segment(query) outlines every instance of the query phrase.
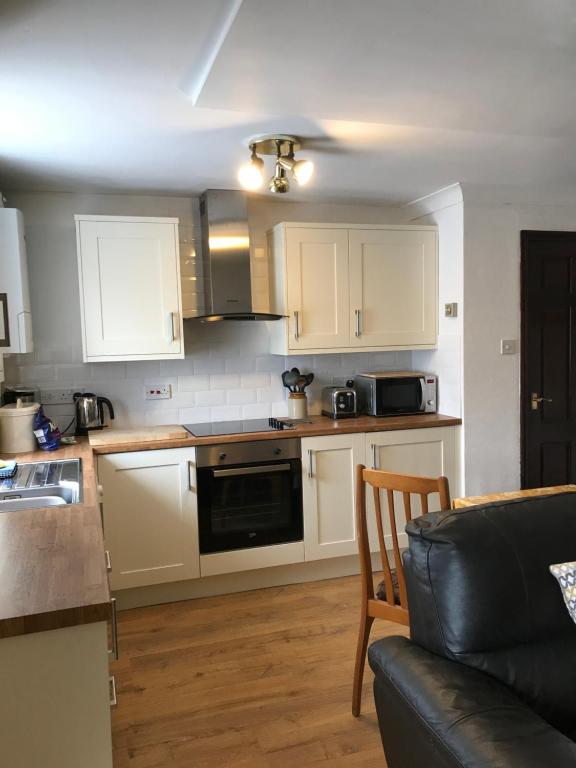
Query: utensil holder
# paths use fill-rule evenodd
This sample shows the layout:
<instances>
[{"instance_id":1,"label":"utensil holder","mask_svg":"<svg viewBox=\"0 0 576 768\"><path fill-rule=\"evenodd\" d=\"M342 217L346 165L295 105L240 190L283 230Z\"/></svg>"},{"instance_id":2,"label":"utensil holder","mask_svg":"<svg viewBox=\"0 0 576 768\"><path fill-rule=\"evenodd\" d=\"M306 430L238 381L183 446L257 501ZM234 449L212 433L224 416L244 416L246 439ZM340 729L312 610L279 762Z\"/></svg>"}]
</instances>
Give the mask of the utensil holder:
<instances>
[{"instance_id":1,"label":"utensil holder","mask_svg":"<svg viewBox=\"0 0 576 768\"><path fill-rule=\"evenodd\" d=\"M307 398L305 392L291 392L288 396L288 405L289 417L293 419L305 419L308 415Z\"/></svg>"}]
</instances>

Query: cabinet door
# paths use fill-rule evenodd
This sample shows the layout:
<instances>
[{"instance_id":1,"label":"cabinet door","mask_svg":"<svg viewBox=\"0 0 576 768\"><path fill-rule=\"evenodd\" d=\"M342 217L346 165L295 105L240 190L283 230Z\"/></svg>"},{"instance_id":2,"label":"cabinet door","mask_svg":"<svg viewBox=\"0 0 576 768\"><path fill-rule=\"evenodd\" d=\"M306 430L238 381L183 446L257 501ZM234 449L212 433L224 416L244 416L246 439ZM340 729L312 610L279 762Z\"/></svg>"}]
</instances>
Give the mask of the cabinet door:
<instances>
[{"instance_id":1,"label":"cabinet door","mask_svg":"<svg viewBox=\"0 0 576 768\"><path fill-rule=\"evenodd\" d=\"M364 434L352 434L348 435L328 436L302 439L303 473L304 535L305 557L306 561L358 554L355 514L355 467L364 460Z\"/></svg>"},{"instance_id":2,"label":"cabinet door","mask_svg":"<svg viewBox=\"0 0 576 768\"><path fill-rule=\"evenodd\" d=\"M458 479L456 448L456 435L454 427L431 428L374 433L365 434L367 465L375 468L395 473L430 477L447 476L451 494L456 494ZM397 525L401 546L407 546L407 538L404 532L406 521L404 516L402 494L395 493L395 504ZM377 531L372 496L367 494L368 524L372 551L378 550ZM387 548L392 549L392 542L385 493L381 499ZM413 518L422 515L419 497L413 496L411 500ZM438 496L434 495L430 499L429 512L439 510Z\"/></svg>"},{"instance_id":3,"label":"cabinet door","mask_svg":"<svg viewBox=\"0 0 576 768\"><path fill-rule=\"evenodd\" d=\"M423 230L368 229L364 230L350 230L350 311L349 315L351 346L365 347L434 345L437 339L437 253L435 232Z\"/></svg>"},{"instance_id":4,"label":"cabinet door","mask_svg":"<svg viewBox=\"0 0 576 768\"><path fill-rule=\"evenodd\" d=\"M286 239L287 297L289 344L289 349L323 349L349 346L348 231L344 229L304 228L287 228Z\"/></svg>"},{"instance_id":5,"label":"cabinet door","mask_svg":"<svg viewBox=\"0 0 576 768\"><path fill-rule=\"evenodd\" d=\"M110 579L112 589L122 589L196 578L200 576L197 516L197 501L195 487L195 449L186 448L113 454L98 457L99 480L103 488L104 533L112 564Z\"/></svg>"},{"instance_id":6,"label":"cabinet door","mask_svg":"<svg viewBox=\"0 0 576 768\"><path fill-rule=\"evenodd\" d=\"M180 358L184 356L177 221L173 219L103 219L77 217L78 255L83 333L84 361L156 359Z\"/></svg>"}]
</instances>

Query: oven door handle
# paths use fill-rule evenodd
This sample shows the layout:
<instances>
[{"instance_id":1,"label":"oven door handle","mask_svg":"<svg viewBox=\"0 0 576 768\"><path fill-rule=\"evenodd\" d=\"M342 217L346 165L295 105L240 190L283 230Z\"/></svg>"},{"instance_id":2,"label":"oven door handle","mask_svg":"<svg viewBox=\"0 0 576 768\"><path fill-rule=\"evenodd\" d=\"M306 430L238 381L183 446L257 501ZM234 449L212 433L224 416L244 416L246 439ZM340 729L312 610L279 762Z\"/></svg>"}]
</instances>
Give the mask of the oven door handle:
<instances>
[{"instance_id":1,"label":"oven door handle","mask_svg":"<svg viewBox=\"0 0 576 768\"><path fill-rule=\"evenodd\" d=\"M214 477L222 477L239 476L253 474L277 472L290 471L291 469L291 464L287 463L280 464L242 467L227 469L214 469L212 472Z\"/></svg>"}]
</instances>

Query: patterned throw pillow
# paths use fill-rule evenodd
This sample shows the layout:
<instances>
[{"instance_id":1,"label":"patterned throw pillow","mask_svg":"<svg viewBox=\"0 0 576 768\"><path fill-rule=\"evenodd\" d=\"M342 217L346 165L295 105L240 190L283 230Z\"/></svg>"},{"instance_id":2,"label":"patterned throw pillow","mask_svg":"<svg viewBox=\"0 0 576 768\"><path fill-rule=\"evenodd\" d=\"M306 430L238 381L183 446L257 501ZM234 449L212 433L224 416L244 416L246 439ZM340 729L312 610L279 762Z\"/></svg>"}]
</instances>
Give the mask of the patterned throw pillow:
<instances>
[{"instance_id":1,"label":"patterned throw pillow","mask_svg":"<svg viewBox=\"0 0 576 768\"><path fill-rule=\"evenodd\" d=\"M572 620L576 623L576 561L559 564L549 566L550 571L556 578L560 585L565 602Z\"/></svg>"}]
</instances>

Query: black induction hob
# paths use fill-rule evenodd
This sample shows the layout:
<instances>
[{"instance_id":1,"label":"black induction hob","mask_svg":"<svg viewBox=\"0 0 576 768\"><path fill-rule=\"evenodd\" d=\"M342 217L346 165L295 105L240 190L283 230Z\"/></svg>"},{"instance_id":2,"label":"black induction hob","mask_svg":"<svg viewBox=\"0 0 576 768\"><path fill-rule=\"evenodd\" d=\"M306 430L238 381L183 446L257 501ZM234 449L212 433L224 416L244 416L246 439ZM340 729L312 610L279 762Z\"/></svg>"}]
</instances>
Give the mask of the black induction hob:
<instances>
[{"instance_id":1,"label":"black induction hob","mask_svg":"<svg viewBox=\"0 0 576 768\"><path fill-rule=\"evenodd\" d=\"M296 423L308 423L308 420L294 420L286 418L271 418L267 419L255 419L207 423L191 424L184 424L183 426L188 432L197 437L225 435L233 434L266 432L279 431L293 429Z\"/></svg>"}]
</instances>

